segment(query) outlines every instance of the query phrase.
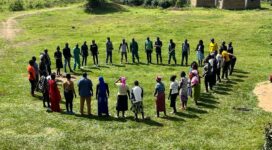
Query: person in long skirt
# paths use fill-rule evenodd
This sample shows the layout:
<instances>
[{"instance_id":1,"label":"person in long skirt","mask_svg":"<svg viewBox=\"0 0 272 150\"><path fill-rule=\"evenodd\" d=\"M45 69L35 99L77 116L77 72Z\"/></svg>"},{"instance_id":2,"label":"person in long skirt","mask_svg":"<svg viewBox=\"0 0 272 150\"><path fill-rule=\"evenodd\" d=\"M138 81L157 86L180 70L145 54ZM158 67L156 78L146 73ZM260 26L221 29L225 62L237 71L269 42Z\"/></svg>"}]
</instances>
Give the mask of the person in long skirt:
<instances>
[{"instance_id":1,"label":"person in long skirt","mask_svg":"<svg viewBox=\"0 0 272 150\"><path fill-rule=\"evenodd\" d=\"M102 116L102 114L106 114L106 116L109 116L108 106L108 102L109 92L108 84L106 83L105 82L102 76L99 77L99 82L96 87L96 98L98 102L98 116Z\"/></svg>"},{"instance_id":2,"label":"person in long skirt","mask_svg":"<svg viewBox=\"0 0 272 150\"><path fill-rule=\"evenodd\" d=\"M188 79L186 78L186 74L183 70L180 75L181 77L181 79L179 85L179 90L181 103L181 107L184 111L187 107L188 95Z\"/></svg>"},{"instance_id":3,"label":"person in long skirt","mask_svg":"<svg viewBox=\"0 0 272 150\"><path fill-rule=\"evenodd\" d=\"M164 112L165 117L166 116L165 101L165 87L161 80L163 79L159 76L156 79L157 85L156 83L154 95L156 98L156 107L157 117L159 117L159 113L162 112Z\"/></svg>"},{"instance_id":4,"label":"person in long skirt","mask_svg":"<svg viewBox=\"0 0 272 150\"><path fill-rule=\"evenodd\" d=\"M51 80L48 81L49 87L49 96L51 104L51 110L54 112L58 112L62 111L60 109L60 105L61 97L60 92L57 86L57 84L55 80L56 75L53 72L51 75Z\"/></svg>"},{"instance_id":5,"label":"person in long skirt","mask_svg":"<svg viewBox=\"0 0 272 150\"><path fill-rule=\"evenodd\" d=\"M142 103L144 93L143 88L139 86L139 82L137 80L134 82L134 86L131 91L131 99L132 103L131 112L132 110L135 116L135 119L137 122L138 118L138 113L141 113L142 115L142 119L144 119L144 114L143 105L143 101Z\"/></svg>"},{"instance_id":6,"label":"person in long skirt","mask_svg":"<svg viewBox=\"0 0 272 150\"><path fill-rule=\"evenodd\" d=\"M170 107L174 108L173 109L173 112L171 113L175 113L173 114L177 113L176 106L176 99L178 95L178 90L179 86L177 81L176 80L176 75L172 75L174 76L171 76L170 81L171 81L170 85L170 89L168 98L170 101Z\"/></svg>"},{"instance_id":7,"label":"person in long skirt","mask_svg":"<svg viewBox=\"0 0 272 150\"><path fill-rule=\"evenodd\" d=\"M60 52L60 47L58 46L55 53L54 52L54 57L56 61L57 75L60 76L61 74L60 73L60 69L63 68L62 55L61 50Z\"/></svg>"},{"instance_id":8,"label":"person in long skirt","mask_svg":"<svg viewBox=\"0 0 272 150\"><path fill-rule=\"evenodd\" d=\"M195 102L196 106L197 105L200 98L200 85L199 78L200 80L198 73L198 71L197 70L193 70L192 73L192 77L191 84L193 88L193 98Z\"/></svg>"},{"instance_id":9,"label":"person in long skirt","mask_svg":"<svg viewBox=\"0 0 272 150\"><path fill-rule=\"evenodd\" d=\"M64 95L66 102L66 109L68 114L74 114L73 109L73 100L74 96L76 99L76 93L74 87L74 83L71 79L71 75L70 74L66 74L67 81L65 83L64 81L63 87L64 91Z\"/></svg>"},{"instance_id":10,"label":"person in long skirt","mask_svg":"<svg viewBox=\"0 0 272 150\"><path fill-rule=\"evenodd\" d=\"M125 111L129 110L128 109L128 96L130 99L130 93L129 88L126 83L126 78L124 77L120 77L119 79L115 81L115 83L118 88L117 104L116 108L117 112L117 118L119 118L119 114L121 110L122 112L122 117L125 117Z\"/></svg>"}]
</instances>

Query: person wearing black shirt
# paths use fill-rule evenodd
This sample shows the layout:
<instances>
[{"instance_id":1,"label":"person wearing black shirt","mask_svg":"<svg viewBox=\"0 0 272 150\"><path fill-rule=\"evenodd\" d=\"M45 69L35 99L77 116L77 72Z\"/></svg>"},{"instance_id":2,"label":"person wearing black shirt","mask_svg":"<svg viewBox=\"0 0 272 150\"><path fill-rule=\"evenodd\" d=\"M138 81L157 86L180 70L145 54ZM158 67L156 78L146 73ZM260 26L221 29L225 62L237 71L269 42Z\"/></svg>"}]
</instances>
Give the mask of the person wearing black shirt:
<instances>
[{"instance_id":1,"label":"person wearing black shirt","mask_svg":"<svg viewBox=\"0 0 272 150\"><path fill-rule=\"evenodd\" d=\"M50 58L48 54L48 50L46 49L45 48L44 53L45 62L49 75L51 75L51 62Z\"/></svg>"},{"instance_id":2,"label":"person wearing black shirt","mask_svg":"<svg viewBox=\"0 0 272 150\"><path fill-rule=\"evenodd\" d=\"M94 65L98 66L98 47L96 43L95 44L95 40L92 40L92 45L90 45L90 48L93 58Z\"/></svg>"},{"instance_id":3,"label":"person wearing black shirt","mask_svg":"<svg viewBox=\"0 0 272 150\"><path fill-rule=\"evenodd\" d=\"M65 47L63 50L63 55L65 59L64 64L64 69L66 73L66 67L68 63L68 66L70 70L70 72L74 72L73 71L71 68L70 62L72 55L71 56L71 51L69 47L69 44L67 43L66 42Z\"/></svg>"},{"instance_id":4,"label":"person wearing black shirt","mask_svg":"<svg viewBox=\"0 0 272 150\"><path fill-rule=\"evenodd\" d=\"M62 57L62 53L60 52L60 48L58 45L56 52L54 53L54 57L56 61L57 75L60 75L60 69L63 68Z\"/></svg>"},{"instance_id":5,"label":"person wearing black shirt","mask_svg":"<svg viewBox=\"0 0 272 150\"><path fill-rule=\"evenodd\" d=\"M224 44L226 44L225 41L223 41L220 47L219 51L222 50L223 51L227 51L227 46Z\"/></svg>"},{"instance_id":6,"label":"person wearing black shirt","mask_svg":"<svg viewBox=\"0 0 272 150\"><path fill-rule=\"evenodd\" d=\"M228 50L227 48L228 53L234 54L233 53L234 49L233 48L232 43L231 41L228 45Z\"/></svg>"},{"instance_id":7,"label":"person wearing black shirt","mask_svg":"<svg viewBox=\"0 0 272 150\"><path fill-rule=\"evenodd\" d=\"M172 39L170 39L170 42L168 47L169 51L169 55L168 64L170 64L171 60L172 56L173 58L173 59L175 62L176 65L175 49L176 44L174 43Z\"/></svg>"},{"instance_id":8,"label":"person wearing black shirt","mask_svg":"<svg viewBox=\"0 0 272 150\"><path fill-rule=\"evenodd\" d=\"M114 48L113 49L113 45L110 39L110 37L107 38L106 47L106 55L107 53L106 60L106 64L108 64L108 59L110 59L110 63L112 64L112 52Z\"/></svg>"},{"instance_id":9,"label":"person wearing black shirt","mask_svg":"<svg viewBox=\"0 0 272 150\"><path fill-rule=\"evenodd\" d=\"M161 42L159 37L157 37L157 41L155 43L156 55L157 61L157 65L159 62L159 58L160 60L161 65L162 63L162 58L161 54L162 40Z\"/></svg>"},{"instance_id":10,"label":"person wearing black shirt","mask_svg":"<svg viewBox=\"0 0 272 150\"><path fill-rule=\"evenodd\" d=\"M181 63L182 67L184 63L184 58L186 62L186 67L188 64L188 56L190 53L190 46L187 39L186 38L183 44L182 42L182 58Z\"/></svg>"},{"instance_id":11,"label":"person wearing black shirt","mask_svg":"<svg viewBox=\"0 0 272 150\"><path fill-rule=\"evenodd\" d=\"M82 66L85 65L86 67L87 63L88 51L88 47L86 43L86 40L82 46L81 45L81 49L82 59L83 57L82 62Z\"/></svg>"}]
</instances>

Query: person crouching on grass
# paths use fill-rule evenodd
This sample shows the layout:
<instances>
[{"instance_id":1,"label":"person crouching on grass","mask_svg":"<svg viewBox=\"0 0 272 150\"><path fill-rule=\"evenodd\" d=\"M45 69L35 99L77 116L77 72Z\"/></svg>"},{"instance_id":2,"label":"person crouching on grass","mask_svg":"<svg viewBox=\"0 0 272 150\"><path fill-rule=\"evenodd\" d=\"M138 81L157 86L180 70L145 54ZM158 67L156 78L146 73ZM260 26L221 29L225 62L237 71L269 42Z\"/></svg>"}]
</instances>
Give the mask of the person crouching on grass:
<instances>
[{"instance_id":1,"label":"person crouching on grass","mask_svg":"<svg viewBox=\"0 0 272 150\"><path fill-rule=\"evenodd\" d=\"M71 76L70 74L66 74L67 81L65 83L64 81L63 87L64 91L64 95L66 102L66 109L68 114L74 114L73 109L73 100L74 96L76 99L76 92L75 94L74 84L72 80L71 82Z\"/></svg>"},{"instance_id":2,"label":"person crouching on grass","mask_svg":"<svg viewBox=\"0 0 272 150\"><path fill-rule=\"evenodd\" d=\"M177 113L176 106L176 99L178 95L178 86L179 88L178 83L176 80L176 75L172 75L170 79L171 83L170 84L170 89L168 98L170 101L170 107L174 108L173 109L173 113L172 111L173 114Z\"/></svg>"},{"instance_id":3,"label":"person crouching on grass","mask_svg":"<svg viewBox=\"0 0 272 150\"><path fill-rule=\"evenodd\" d=\"M187 107L188 95L188 79L186 78L186 74L183 70L180 75L181 77L181 79L179 85L180 97L181 103L181 107L184 111Z\"/></svg>"},{"instance_id":4,"label":"person crouching on grass","mask_svg":"<svg viewBox=\"0 0 272 150\"><path fill-rule=\"evenodd\" d=\"M125 115L125 111L129 110L128 109L128 96L130 99L130 93L128 85L126 83L126 78L124 77L120 77L119 79L115 81L115 84L118 88L117 105L116 104L117 116L115 117L119 118L119 114L121 110L122 112L122 116L124 119Z\"/></svg>"},{"instance_id":5,"label":"person crouching on grass","mask_svg":"<svg viewBox=\"0 0 272 150\"><path fill-rule=\"evenodd\" d=\"M165 103L165 87L163 82L162 84L162 77L158 76L156 79L157 85L156 83L154 95L156 98L156 107L157 117L159 117L159 113L162 112L164 112L164 115L167 116L166 114Z\"/></svg>"},{"instance_id":6,"label":"person crouching on grass","mask_svg":"<svg viewBox=\"0 0 272 150\"><path fill-rule=\"evenodd\" d=\"M142 119L144 119L143 102L142 104L143 97L144 91L143 93L143 88L139 86L139 82L136 80L135 82L134 80L134 85L136 85L132 88L131 93L131 100L132 104L131 111L133 111L135 115L135 120L138 121L138 113L141 113L142 115Z\"/></svg>"},{"instance_id":7,"label":"person crouching on grass","mask_svg":"<svg viewBox=\"0 0 272 150\"><path fill-rule=\"evenodd\" d=\"M49 96L51 104L51 111L56 112L60 112L61 110L60 111L60 106L61 96L59 90L57 86L57 84L55 80L56 75L54 74L56 73L52 73L51 75L51 79L48 81L49 87Z\"/></svg>"}]
</instances>

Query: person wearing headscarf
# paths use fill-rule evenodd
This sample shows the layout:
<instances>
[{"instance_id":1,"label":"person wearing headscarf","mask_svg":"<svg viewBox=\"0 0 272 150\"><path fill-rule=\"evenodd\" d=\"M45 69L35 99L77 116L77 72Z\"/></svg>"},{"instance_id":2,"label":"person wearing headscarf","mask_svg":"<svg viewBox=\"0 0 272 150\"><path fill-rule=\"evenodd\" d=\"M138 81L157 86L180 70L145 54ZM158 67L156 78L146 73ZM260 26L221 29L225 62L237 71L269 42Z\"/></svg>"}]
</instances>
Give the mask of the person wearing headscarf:
<instances>
[{"instance_id":1,"label":"person wearing headscarf","mask_svg":"<svg viewBox=\"0 0 272 150\"><path fill-rule=\"evenodd\" d=\"M126 83L126 78L124 77L120 77L119 79L115 81L115 84L118 88L117 104L116 108L117 112L117 116L119 119L119 112L122 111L122 117L125 117L125 111L129 110L128 109L128 98L130 98L130 93L129 88Z\"/></svg>"},{"instance_id":2,"label":"person wearing headscarf","mask_svg":"<svg viewBox=\"0 0 272 150\"><path fill-rule=\"evenodd\" d=\"M58 112L62 111L60 109L60 105L61 97L60 92L57 86L57 84L55 78L56 77L55 73L52 73L51 76L51 80L48 81L49 89L49 97L51 104L51 110L54 112Z\"/></svg>"},{"instance_id":3,"label":"person wearing headscarf","mask_svg":"<svg viewBox=\"0 0 272 150\"><path fill-rule=\"evenodd\" d=\"M98 116L102 116L102 114L106 114L106 116L109 116L108 106L108 102L109 92L108 84L106 83L105 82L102 76L100 76L98 80L99 80L99 82L96 87L96 98L98 102Z\"/></svg>"},{"instance_id":4,"label":"person wearing headscarf","mask_svg":"<svg viewBox=\"0 0 272 150\"><path fill-rule=\"evenodd\" d=\"M191 85L193 89L193 98L195 102L196 106L197 105L200 98L200 80L199 75L197 70L194 70L190 73L192 73Z\"/></svg>"},{"instance_id":5,"label":"person wearing headscarf","mask_svg":"<svg viewBox=\"0 0 272 150\"><path fill-rule=\"evenodd\" d=\"M144 92L142 87L139 86L139 81L135 80L137 81L134 81L134 86L131 90L131 101L132 103L131 112L132 110L135 116L135 119L137 122L138 118L138 113L141 113L142 115L142 119L144 119L144 115L143 104L142 99L143 101L143 96Z\"/></svg>"},{"instance_id":6,"label":"person wearing headscarf","mask_svg":"<svg viewBox=\"0 0 272 150\"><path fill-rule=\"evenodd\" d=\"M165 117L166 116L165 101L165 87L163 82L162 84L162 77L158 76L156 79L156 83L157 81L155 88L154 96L156 97L156 107L157 117L159 117L159 113L162 112L164 112Z\"/></svg>"}]
</instances>

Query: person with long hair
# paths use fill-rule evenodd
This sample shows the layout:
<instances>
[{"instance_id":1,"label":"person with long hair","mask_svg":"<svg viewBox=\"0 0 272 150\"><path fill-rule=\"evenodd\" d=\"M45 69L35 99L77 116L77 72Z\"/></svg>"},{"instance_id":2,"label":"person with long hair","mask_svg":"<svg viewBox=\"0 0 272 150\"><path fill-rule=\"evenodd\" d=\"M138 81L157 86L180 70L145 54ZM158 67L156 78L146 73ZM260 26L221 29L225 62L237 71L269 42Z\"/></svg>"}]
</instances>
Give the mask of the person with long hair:
<instances>
[{"instance_id":1,"label":"person with long hair","mask_svg":"<svg viewBox=\"0 0 272 150\"><path fill-rule=\"evenodd\" d=\"M109 116L108 105L108 98L110 93L109 92L108 84L106 83L105 82L103 77L101 76L98 78L99 82L96 87L96 98L98 102L97 101L98 105L98 116L102 116L102 114L106 114L106 116Z\"/></svg>"}]
</instances>

